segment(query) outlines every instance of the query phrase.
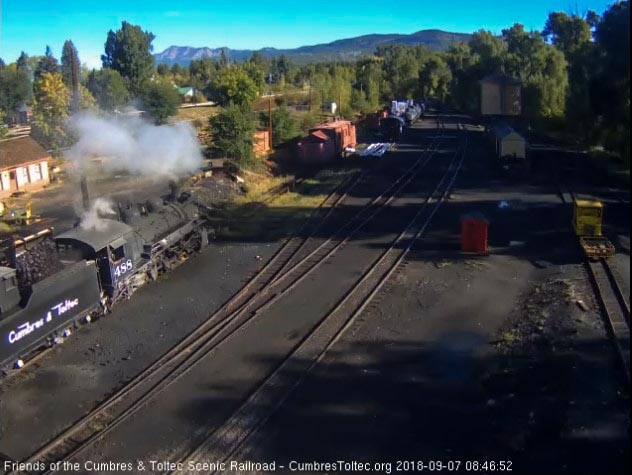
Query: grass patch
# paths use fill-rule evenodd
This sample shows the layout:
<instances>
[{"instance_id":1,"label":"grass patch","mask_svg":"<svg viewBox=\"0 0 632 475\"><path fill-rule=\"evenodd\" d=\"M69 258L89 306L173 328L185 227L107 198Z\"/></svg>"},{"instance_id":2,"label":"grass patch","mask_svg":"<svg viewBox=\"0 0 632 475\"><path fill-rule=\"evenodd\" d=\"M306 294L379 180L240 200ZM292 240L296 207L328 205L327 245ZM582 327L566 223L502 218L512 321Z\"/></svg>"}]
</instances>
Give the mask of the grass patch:
<instances>
[{"instance_id":1,"label":"grass patch","mask_svg":"<svg viewBox=\"0 0 632 475\"><path fill-rule=\"evenodd\" d=\"M292 177L277 177L261 176L255 177L251 174L245 179L249 190L244 194L236 198L234 202L226 206L220 213L222 223L218 232L218 238L243 241L268 240L275 240L292 235L337 186L353 172L353 170L339 171L326 170L309 179L305 180L296 186L294 190L272 197L268 194L270 190L290 180Z\"/></svg>"},{"instance_id":2,"label":"grass patch","mask_svg":"<svg viewBox=\"0 0 632 475\"><path fill-rule=\"evenodd\" d=\"M169 122L174 123L184 121L190 121L192 122L198 120L203 122L205 127L209 118L217 114L220 109L216 106L204 105L206 106L199 106L183 108L178 108L176 115L170 118Z\"/></svg>"}]
</instances>

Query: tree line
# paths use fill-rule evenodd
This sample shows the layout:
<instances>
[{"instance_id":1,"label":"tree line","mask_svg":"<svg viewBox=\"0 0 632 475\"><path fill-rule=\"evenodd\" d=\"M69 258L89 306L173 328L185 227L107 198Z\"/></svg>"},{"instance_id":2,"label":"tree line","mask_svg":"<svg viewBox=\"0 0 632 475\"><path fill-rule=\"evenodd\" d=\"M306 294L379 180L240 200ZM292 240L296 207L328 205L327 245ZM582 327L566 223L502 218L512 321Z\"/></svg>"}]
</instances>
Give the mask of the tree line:
<instances>
[{"instance_id":1,"label":"tree line","mask_svg":"<svg viewBox=\"0 0 632 475\"><path fill-rule=\"evenodd\" d=\"M580 146L601 146L616 152L629 161L629 1L618 1L600 15L592 11L584 15L556 12L549 14L541 31L526 31L521 24L514 24L499 35L483 30L474 33L468 42L456 44L443 53L420 46L387 45L378 47L373 55L351 62L323 62L298 66L283 55L270 58L256 51L248 61L236 63L224 50L219 58L192 60L188 66L155 64L151 54L154 34L123 21L121 28L107 33L101 70L80 69L80 107L111 111L122 110L127 104L135 103L150 113L156 122L162 123L175 113L179 100L176 86L191 86L197 91L193 101L213 100L222 107L222 112L209 123L214 145L237 159L250 159L247 142L256 126L267 124L267 116L252 114L253 103L267 91L284 93L285 101L293 95L318 110L322 103L337 102L341 116L348 117L377 110L395 98L423 99L434 96L463 112L476 115L480 106L480 80L490 74L502 73L517 77L522 81L522 125L532 130L554 132ZM7 116L23 103L32 104L36 121L34 129L53 146L63 136L63 125L70 108L70 58L79 56L70 39L64 45L60 64L48 48L43 56L29 58L24 53L13 63L6 65L0 59L0 115ZM298 117L289 113L282 98L275 110L275 145L294 136L302 129ZM232 137L241 137L241 143L228 144Z\"/></svg>"}]
</instances>

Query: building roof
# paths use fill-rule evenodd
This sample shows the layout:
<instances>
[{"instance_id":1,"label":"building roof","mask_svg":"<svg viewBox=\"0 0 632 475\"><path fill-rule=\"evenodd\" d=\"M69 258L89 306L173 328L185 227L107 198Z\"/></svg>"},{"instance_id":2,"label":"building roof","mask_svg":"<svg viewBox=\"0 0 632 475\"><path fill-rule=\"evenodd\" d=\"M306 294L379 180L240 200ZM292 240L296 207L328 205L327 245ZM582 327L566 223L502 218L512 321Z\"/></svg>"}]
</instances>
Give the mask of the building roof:
<instances>
[{"instance_id":1,"label":"building roof","mask_svg":"<svg viewBox=\"0 0 632 475\"><path fill-rule=\"evenodd\" d=\"M12 168L44 160L51 159L51 155L45 149L29 136L21 136L0 141L0 170Z\"/></svg>"},{"instance_id":2,"label":"building roof","mask_svg":"<svg viewBox=\"0 0 632 475\"><path fill-rule=\"evenodd\" d=\"M311 132L310 133L307 137L302 138L300 142L299 141L299 145L304 142L324 142L332 139L322 131L316 130Z\"/></svg>"},{"instance_id":3,"label":"building roof","mask_svg":"<svg viewBox=\"0 0 632 475\"><path fill-rule=\"evenodd\" d=\"M101 231L92 228L86 229L79 226L57 236L56 240L66 239L79 241L86 244L92 248L95 252L118 240L127 234L133 232L133 229L128 225L122 222L115 220L104 218L100 220L104 227ZM119 247L122 243L116 242L115 247Z\"/></svg>"},{"instance_id":4,"label":"building roof","mask_svg":"<svg viewBox=\"0 0 632 475\"><path fill-rule=\"evenodd\" d=\"M189 86L184 86L186 87L179 87L178 90L179 94L182 95L186 94L190 92L194 92L194 88Z\"/></svg>"},{"instance_id":5,"label":"building roof","mask_svg":"<svg viewBox=\"0 0 632 475\"><path fill-rule=\"evenodd\" d=\"M503 74L492 74L487 76L486 76L479 81L479 83L487 83L503 85L515 85L517 86L522 85L522 81L518 78L509 75Z\"/></svg>"},{"instance_id":6,"label":"building roof","mask_svg":"<svg viewBox=\"0 0 632 475\"><path fill-rule=\"evenodd\" d=\"M603 208L603 204L599 201L593 200L576 200L575 204L576 204L577 207L584 208Z\"/></svg>"},{"instance_id":7,"label":"building roof","mask_svg":"<svg viewBox=\"0 0 632 475\"><path fill-rule=\"evenodd\" d=\"M337 120L335 121L321 124L317 126L310 130L313 130L325 128L329 129L334 128L344 127L351 124L351 122L346 120Z\"/></svg>"},{"instance_id":8,"label":"building roof","mask_svg":"<svg viewBox=\"0 0 632 475\"><path fill-rule=\"evenodd\" d=\"M505 124L500 124L502 125L497 125L490 128L491 133L493 133L497 138L502 139L508 139L524 141L523 137L511 127Z\"/></svg>"}]
</instances>

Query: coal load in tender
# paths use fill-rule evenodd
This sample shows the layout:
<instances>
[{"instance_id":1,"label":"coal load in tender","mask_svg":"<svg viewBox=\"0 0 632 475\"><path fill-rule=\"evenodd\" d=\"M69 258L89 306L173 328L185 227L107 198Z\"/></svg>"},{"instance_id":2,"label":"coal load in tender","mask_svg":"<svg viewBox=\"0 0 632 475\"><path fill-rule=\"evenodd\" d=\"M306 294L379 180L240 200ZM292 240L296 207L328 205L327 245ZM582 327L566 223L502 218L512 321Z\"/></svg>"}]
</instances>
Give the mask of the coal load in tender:
<instances>
[{"instance_id":1,"label":"coal load in tender","mask_svg":"<svg viewBox=\"0 0 632 475\"><path fill-rule=\"evenodd\" d=\"M58 257L55 244L52 239L44 239L36 244L25 252L17 256L16 271L20 287L28 287L62 270L63 266Z\"/></svg>"}]
</instances>

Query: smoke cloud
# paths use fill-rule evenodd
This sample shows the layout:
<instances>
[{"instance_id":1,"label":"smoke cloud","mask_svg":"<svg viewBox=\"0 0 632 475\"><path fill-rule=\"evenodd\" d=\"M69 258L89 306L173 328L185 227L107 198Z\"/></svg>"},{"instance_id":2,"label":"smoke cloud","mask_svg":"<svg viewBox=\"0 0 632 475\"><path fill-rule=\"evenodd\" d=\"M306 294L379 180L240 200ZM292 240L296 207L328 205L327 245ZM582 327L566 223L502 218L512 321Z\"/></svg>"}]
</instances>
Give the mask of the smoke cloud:
<instances>
[{"instance_id":1,"label":"smoke cloud","mask_svg":"<svg viewBox=\"0 0 632 475\"><path fill-rule=\"evenodd\" d=\"M65 152L65 158L82 167L90 160L97 157L104 157L103 167L111 171L125 170L135 174L151 176L179 176L196 172L202 165L202 155L194 129L187 123L179 123L172 126L156 126L137 117L108 115L100 116L90 113L81 113L70 118L69 123L71 129L78 139L74 146Z\"/></svg>"},{"instance_id":2,"label":"smoke cloud","mask_svg":"<svg viewBox=\"0 0 632 475\"><path fill-rule=\"evenodd\" d=\"M116 213L112 202L103 198L98 198L91 204L90 209L82 213L80 224L81 228L89 230L103 231L107 229L108 223L104 218L112 218Z\"/></svg>"}]
</instances>

